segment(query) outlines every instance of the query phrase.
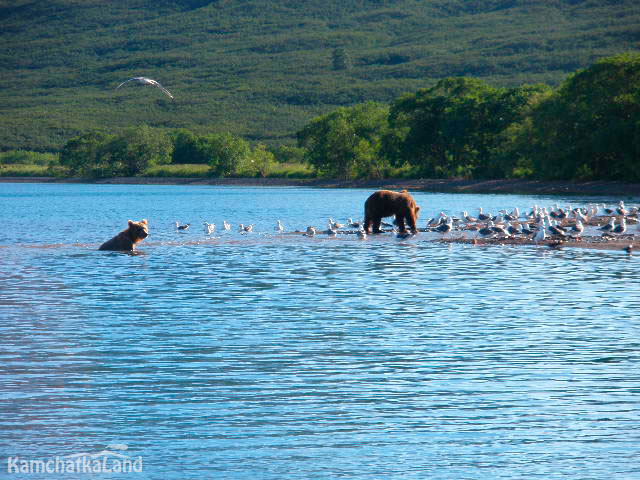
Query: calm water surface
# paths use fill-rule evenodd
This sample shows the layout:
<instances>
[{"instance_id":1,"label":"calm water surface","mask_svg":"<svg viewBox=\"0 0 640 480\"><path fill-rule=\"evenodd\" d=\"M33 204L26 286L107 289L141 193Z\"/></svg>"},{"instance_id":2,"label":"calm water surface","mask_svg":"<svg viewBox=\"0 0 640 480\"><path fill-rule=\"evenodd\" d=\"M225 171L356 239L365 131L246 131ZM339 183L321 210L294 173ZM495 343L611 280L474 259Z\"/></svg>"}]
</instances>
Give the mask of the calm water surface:
<instances>
[{"instance_id":1,"label":"calm water surface","mask_svg":"<svg viewBox=\"0 0 640 480\"><path fill-rule=\"evenodd\" d=\"M290 188L0 184L0 459L0 478L57 478L61 476L7 475L7 457L38 459L104 450L109 444L127 444L126 455L143 457L144 472L135 478L164 479L247 478L476 479L517 478L617 479L640 478L640 280L639 257L615 252L434 244L427 233L405 242L384 234L361 242L351 236L334 239L273 235L276 218L288 228L325 227L327 216L341 221L362 216L362 205L370 191ZM583 205L595 199L493 195L414 194L423 211L421 222L443 210L449 213L542 205ZM136 255L95 251L100 244L125 227L127 219L149 219L151 233ZM213 239L204 237L202 221L222 224L222 220L255 225L256 234L216 233ZM193 223L187 234L177 234L171 226L176 221ZM126 478L132 474L113 474L90 478Z\"/></svg>"}]
</instances>

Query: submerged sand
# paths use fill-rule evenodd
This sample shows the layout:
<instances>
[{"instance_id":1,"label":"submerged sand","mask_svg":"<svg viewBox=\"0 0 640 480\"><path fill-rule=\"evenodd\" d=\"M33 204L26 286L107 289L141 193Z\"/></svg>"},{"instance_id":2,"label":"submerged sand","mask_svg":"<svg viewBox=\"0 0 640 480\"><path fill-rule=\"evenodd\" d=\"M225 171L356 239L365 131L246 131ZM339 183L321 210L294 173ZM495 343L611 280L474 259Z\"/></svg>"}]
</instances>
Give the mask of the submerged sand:
<instances>
[{"instance_id":1,"label":"submerged sand","mask_svg":"<svg viewBox=\"0 0 640 480\"><path fill-rule=\"evenodd\" d=\"M437 241L443 243L454 243L476 245L503 245L534 246L548 247L553 249L568 248L578 248L604 250L615 250L622 251L629 254L640 254L640 236L632 235L627 235L623 237L610 240L605 240L600 237L583 237L573 240L568 240L546 239L540 242L535 242L531 239L523 238L485 239L480 239L461 237L444 238Z\"/></svg>"}]
</instances>

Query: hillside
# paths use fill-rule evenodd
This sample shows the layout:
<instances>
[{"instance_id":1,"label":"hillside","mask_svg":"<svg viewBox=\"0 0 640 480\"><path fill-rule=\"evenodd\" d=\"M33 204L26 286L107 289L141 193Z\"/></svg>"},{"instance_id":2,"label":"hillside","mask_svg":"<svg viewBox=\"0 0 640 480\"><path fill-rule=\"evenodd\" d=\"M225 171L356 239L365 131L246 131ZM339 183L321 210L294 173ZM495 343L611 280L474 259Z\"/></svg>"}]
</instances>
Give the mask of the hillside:
<instances>
[{"instance_id":1,"label":"hillside","mask_svg":"<svg viewBox=\"0 0 640 480\"><path fill-rule=\"evenodd\" d=\"M72 136L93 127L112 131L140 123L163 128L183 127L202 132L228 131L247 138L269 142L283 142L313 117L338 107L370 100L389 102L401 93L431 85L445 76L475 76L498 86L542 82L555 85L578 68L586 67L599 58L640 48L640 3L636 0L338 0L313 1L225 0L130 0L125 3L93 0L0 0L0 149L56 150ZM173 101L153 87L128 84L115 92L115 87L126 78L144 75L158 80L176 96Z\"/></svg>"}]
</instances>

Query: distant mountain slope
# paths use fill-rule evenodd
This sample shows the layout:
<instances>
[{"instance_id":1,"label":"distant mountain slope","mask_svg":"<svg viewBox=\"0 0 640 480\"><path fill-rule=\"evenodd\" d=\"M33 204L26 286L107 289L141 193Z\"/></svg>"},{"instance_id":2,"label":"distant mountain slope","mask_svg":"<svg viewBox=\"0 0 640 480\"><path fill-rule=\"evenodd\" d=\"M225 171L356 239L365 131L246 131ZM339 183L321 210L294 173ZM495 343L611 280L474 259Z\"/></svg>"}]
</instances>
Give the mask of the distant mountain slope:
<instances>
[{"instance_id":1,"label":"distant mountain slope","mask_svg":"<svg viewBox=\"0 0 640 480\"><path fill-rule=\"evenodd\" d=\"M640 48L640 3L636 0L316 0L279 1L257 0L129 0L123 3L94 0L0 0L0 148L56 149L78 132L93 128L112 130L143 123L162 128L182 127L202 132L227 130L250 139L275 142L285 139L316 115L337 107L369 100L390 101L402 92L413 91L446 76L470 75L500 85L542 82L556 84L578 68L586 67L599 58ZM115 92L116 85L132 76L147 76L158 80L176 96L174 102L153 87L128 84Z\"/></svg>"}]
</instances>

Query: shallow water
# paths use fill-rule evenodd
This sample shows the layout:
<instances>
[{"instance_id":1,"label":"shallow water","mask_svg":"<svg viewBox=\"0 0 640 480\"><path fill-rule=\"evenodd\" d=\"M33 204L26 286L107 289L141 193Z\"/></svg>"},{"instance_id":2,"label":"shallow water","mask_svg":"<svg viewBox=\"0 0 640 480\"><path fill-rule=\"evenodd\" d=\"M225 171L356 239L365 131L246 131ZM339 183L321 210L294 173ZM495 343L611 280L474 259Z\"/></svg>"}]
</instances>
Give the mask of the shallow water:
<instances>
[{"instance_id":1,"label":"shallow water","mask_svg":"<svg viewBox=\"0 0 640 480\"><path fill-rule=\"evenodd\" d=\"M127 455L143 457L145 479L245 478L569 478L640 478L639 259L622 253L571 249L556 251L534 247L480 247L431 243L427 234L403 242L384 234L361 242L352 235L332 239L273 234L278 217L289 230L326 225L326 219L359 218L369 191L290 188L0 184L0 331L0 472L6 473L7 457L34 459L101 451L112 443L128 445ZM534 205L582 205L596 199L493 195L414 194L423 211L421 222L441 211L523 209ZM151 236L140 245L138 255L95 251L100 244L125 227L128 219L149 218ZM255 225L254 235L217 231L212 239L203 235L202 221L215 222L219 231L223 220ZM177 234L172 226L175 221L193 223L188 233ZM126 478L126 474L111 474L100 478Z\"/></svg>"}]
</instances>

